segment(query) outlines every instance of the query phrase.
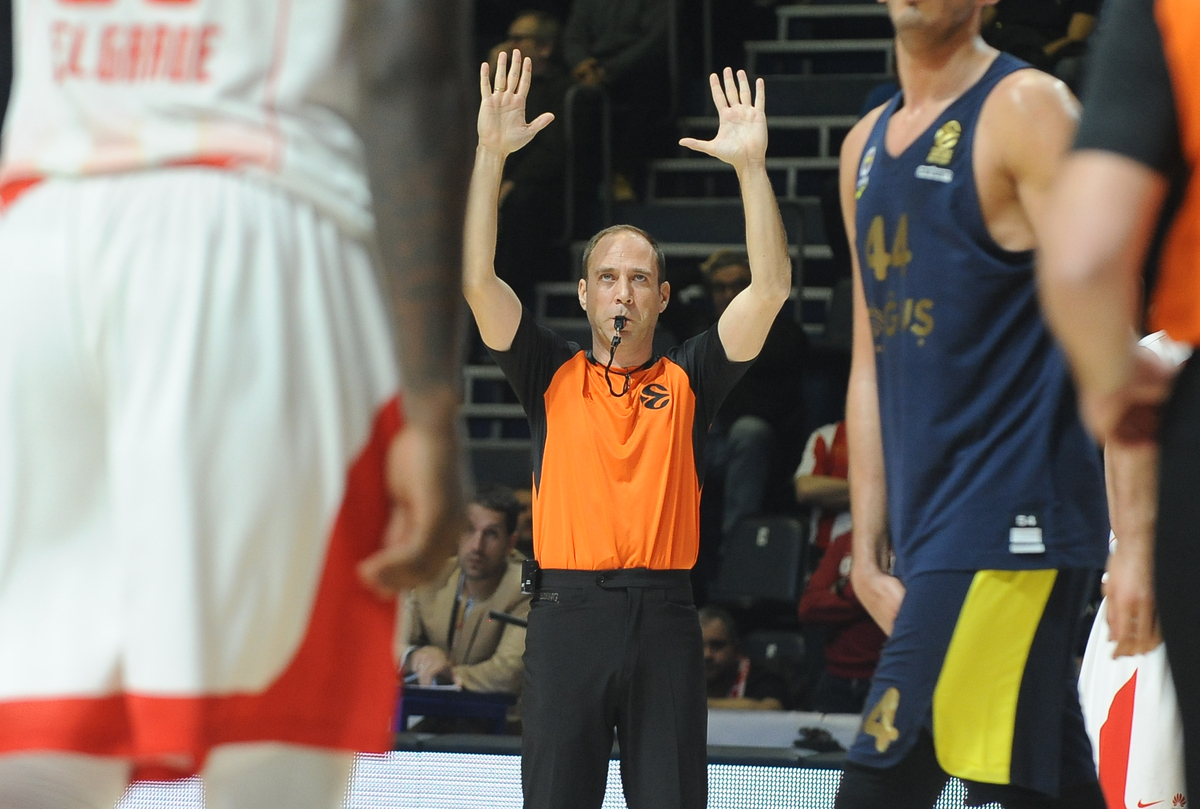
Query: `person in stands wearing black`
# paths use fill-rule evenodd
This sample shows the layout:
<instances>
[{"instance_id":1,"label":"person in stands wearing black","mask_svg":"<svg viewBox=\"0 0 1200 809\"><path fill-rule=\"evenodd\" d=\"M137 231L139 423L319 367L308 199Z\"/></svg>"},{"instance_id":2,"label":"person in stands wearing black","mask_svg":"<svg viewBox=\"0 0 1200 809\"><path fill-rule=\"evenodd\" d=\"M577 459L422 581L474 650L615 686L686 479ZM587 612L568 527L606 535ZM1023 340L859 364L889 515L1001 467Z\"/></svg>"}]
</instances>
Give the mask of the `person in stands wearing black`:
<instances>
[{"instance_id":1,"label":"person in stands wearing black","mask_svg":"<svg viewBox=\"0 0 1200 809\"><path fill-rule=\"evenodd\" d=\"M498 274L511 285L524 305L534 308L535 287L539 282L566 279L569 258L564 241L564 195L567 154L566 126L550 127L524 149L511 155L505 166L499 197L500 205L495 264ZM526 11L517 15L509 26L506 40L493 48L488 60L494 67L499 53L519 49L531 60L533 75L527 100L527 113L532 119L546 111L563 121L566 95L573 82L562 61L559 46L561 25L554 16L544 11Z\"/></svg>"},{"instance_id":2,"label":"person in stands wearing black","mask_svg":"<svg viewBox=\"0 0 1200 809\"><path fill-rule=\"evenodd\" d=\"M1001 0L991 10L985 11L981 33L988 44L1013 55L1045 71L1054 73L1070 83L1076 68L1072 68L1072 76L1062 75L1058 68L1071 61L1076 61L1082 55L1088 38L1095 28L1101 0Z\"/></svg>"},{"instance_id":3,"label":"person in stands wearing black","mask_svg":"<svg viewBox=\"0 0 1200 809\"><path fill-rule=\"evenodd\" d=\"M602 86L608 91L612 103L613 125L614 194L617 201L632 201L641 190L648 160L669 147L671 89L668 82L667 33L672 4L667 0L574 0L563 36L563 54L575 80L581 84Z\"/></svg>"},{"instance_id":4,"label":"person in stands wearing black","mask_svg":"<svg viewBox=\"0 0 1200 809\"><path fill-rule=\"evenodd\" d=\"M719 607L708 605L698 611L704 644L704 657L709 708L731 709L779 710L788 706L788 686L783 677L754 663L741 652L737 625L730 613Z\"/></svg>"}]
</instances>

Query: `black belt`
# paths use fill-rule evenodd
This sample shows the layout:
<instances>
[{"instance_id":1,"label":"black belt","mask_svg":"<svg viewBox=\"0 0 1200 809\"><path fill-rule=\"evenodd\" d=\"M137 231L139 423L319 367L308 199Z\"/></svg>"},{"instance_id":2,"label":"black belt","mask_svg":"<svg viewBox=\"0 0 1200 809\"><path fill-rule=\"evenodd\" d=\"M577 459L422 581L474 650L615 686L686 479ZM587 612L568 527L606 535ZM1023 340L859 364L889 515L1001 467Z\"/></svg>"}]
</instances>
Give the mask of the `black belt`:
<instances>
[{"instance_id":1,"label":"black belt","mask_svg":"<svg viewBox=\"0 0 1200 809\"><path fill-rule=\"evenodd\" d=\"M653 570L645 568L629 568L631 569L588 570L540 569L540 589L551 589L559 587L575 588L593 585L606 589L641 588L658 588L667 589L686 585L690 586L690 570Z\"/></svg>"}]
</instances>

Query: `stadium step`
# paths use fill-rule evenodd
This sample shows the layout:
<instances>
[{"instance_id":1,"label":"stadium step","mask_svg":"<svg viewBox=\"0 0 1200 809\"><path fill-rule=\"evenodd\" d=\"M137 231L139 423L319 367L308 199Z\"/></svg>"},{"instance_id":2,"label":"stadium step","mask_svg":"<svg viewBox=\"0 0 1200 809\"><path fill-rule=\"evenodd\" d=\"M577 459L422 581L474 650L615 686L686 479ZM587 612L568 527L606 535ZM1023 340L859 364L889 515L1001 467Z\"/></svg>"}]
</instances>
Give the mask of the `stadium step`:
<instances>
[{"instance_id":1,"label":"stadium step","mask_svg":"<svg viewBox=\"0 0 1200 809\"><path fill-rule=\"evenodd\" d=\"M882 84L895 81L894 77L881 73L852 75L785 75L764 77L766 82L767 106L768 117L814 116L858 116L865 99L874 88ZM707 113L711 108L710 98Z\"/></svg>"},{"instance_id":2,"label":"stadium step","mask_svg":"<svg viewBox=\"0 0 1200 809\"><path fill-rule=\"evenodd\" d=\"M741 198L735 173L731 166L711 158L698 157L694 158L669 158L650 161L647 188L647 200L710 198L716 197ZM766 167L777 196L783 201L792 202L802 197L818 196L825 179L837 170L838 160L834 157L788 157L784 158L767 158Z\"/></svg>"},{"instance_id":3,"label":"stadium step","mask_svg":"<svg viewBox=\"0 0 1200 809\"><path fill-rule=\"evenodd\" d=\"M878 4L851 4L842 3L823 5L781 5L776 8L777 24L777 40L819 39L885 38L894 35L886 6Z\"/></svg>"},{"instance_id":4,"label":"stadium step","mask_svg":"<svg viewBox=\"0 0 1200 809\"><path fill-rule=\"evenodd\" d=\"M752 75L777 74L894 74L894 40L890 38L814 40L776 40L750 41L745 43L747 71Z\"/></svg>"},{"instance_id":5,"label":"stadium step","mask_svg":"<svg viewBox=\"0 0 1200 809\"><path fill-rule=\"evenodd\" d=\"M856 115L769 115L770 150L773 155L792 157L836 157L846 134L858 119ZM701 139L711 139L715 134L719 125L718 117L692 116L678 119L677 126L681 136L689 136Z\"/></svg>"}]
</instances>

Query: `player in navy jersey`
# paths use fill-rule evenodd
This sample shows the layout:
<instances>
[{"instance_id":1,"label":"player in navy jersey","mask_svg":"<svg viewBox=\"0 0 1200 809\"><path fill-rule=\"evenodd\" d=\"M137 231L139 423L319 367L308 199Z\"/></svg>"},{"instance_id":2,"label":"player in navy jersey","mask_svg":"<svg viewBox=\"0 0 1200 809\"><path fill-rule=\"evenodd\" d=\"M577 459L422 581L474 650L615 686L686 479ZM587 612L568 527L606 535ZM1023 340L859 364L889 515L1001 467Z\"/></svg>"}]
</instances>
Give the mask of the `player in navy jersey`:
<instances>
[{"instance_id":1,"label":"player in navy jersey","mask_svg":"<svg viewBox=\"0 0 1200 809\"><path fill-rule=\"evenodd\" d=\"M1095 573L1104 563L1107 526L1100 457L1079 422L1069 375L1038 311L1032 261L1053 178L1074 131L1078 105L1059 81L987 46L979 37L980 14L993 0L889 0L902 92L861 120L843 144L839 187L855 264L853 360L847 406L854 536L853 589L889 636L867 701L863 728L850 751L837 807L931 807L951 774L966 780L973 801L1000 801L1006 806L1103 806L1075 691L1072 653L1082 607Z\"/></svg>"}]
</instances>

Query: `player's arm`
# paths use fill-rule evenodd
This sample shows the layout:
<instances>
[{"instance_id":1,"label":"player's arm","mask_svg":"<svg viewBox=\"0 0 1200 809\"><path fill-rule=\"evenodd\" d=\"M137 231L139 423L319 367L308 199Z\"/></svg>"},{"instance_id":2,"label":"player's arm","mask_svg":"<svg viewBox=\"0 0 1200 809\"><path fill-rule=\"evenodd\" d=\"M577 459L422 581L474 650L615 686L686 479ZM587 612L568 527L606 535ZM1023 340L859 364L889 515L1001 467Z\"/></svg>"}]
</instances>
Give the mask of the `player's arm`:
<instances>
[{"instance_id":1,"label":"player's arm","mask_svg":"<svg viewBox=\"0 0 1200 809\"><path fill-rule=\"evenodd\" d=\"M750 285L733 299L719 320L718 333L727 356L731 361L748 361L758 356L772 324L790 293L791 267L786 238L775 195L766 171L767 132L764 82L758 78L753 95L745 71L738 71L736 82L732 69L725 68L723 88L716 74L710 75L710 85L720 120L719 130L714 139L707 142L685 137L679 141L681 145L716 157L734 167L740 183L746 223L747 252L752 276Z\"/></svg>"},{"instance_id":2,"label":"player's arm","mask_svg":"<svg viewBox=\"0 0 1200 809\"><path fill-rule=\"evenodd\" d=\"M839 168L839 189L852 263L853 305L853 330L851 368L847 395L846 418L849 458L850 501L853 524L851 582L860 602L885 633L890 634L904 596L904 586L888 573L886 559L890 545L887 526L887 495L875 361L875 349L856 248L855 188L858 166L866 140L880 113L878 109L869 114L852 129L843 143Z\"/></svg>"},{"instance_id":3,"label":"player's arm","mask_svg":"<svg viewBox=\"0 0 1200 809\"><path fill-rule=\"evenodd\" d=\"M435 575L454 548L465 514L457 415L461 374L462 305L456 281L460 257L459 231L465 186L465 159L469 146L462 133L469 114L466 97L468 4L462 0L363 0L353 32L358 81L358 120L373 196L379 259L400 328L398 351L404 377L404 427L388 451L388 486L395 504L381 550L363 562L359 572L365 583L381 595L422 582Z\"/></svg>"},{"instance_id":4,"label":"player's arm","mask_svg":"<svg viewBox=\"0 0 1200 809\"><path fill-rule=\"evenodd\" d=\"M1153 582L1153 555L1157 508L1157 445L1150 443L1132 445L1110 442L1105 449L1105 467L1110 520L1118 544L1109 558L1105 591L1108 601L1108 622L1111 639L1117 643L1114 656L1139 654L1151 650L1161 642Z\"/></svg>"},{"instance_id":5,"label":"player's arm","mask_svg":"<svg viewBox=\"0 0 1200 809\"><path fill-rule=\"evenodd\" d=\"M1041 246L1039 284L1048 321L1074 362L1084 414L1100 439L1105 439L1125 405L1114 406L1112 392L1129 393L1128 381L1137 383L1136 392L1149 402L1125 428L1135 431L1137 440L1149 441L1153 434L1154 409L1166 393L1166 369L1148 352L1135 353L1137 313L1140 307L1140 269L1165 191L1165 179L1157 182L1131 160L1103 153L1069 153L1078 118L1078 104L1059 81L1032 69L1009 76L997 91L987 122L1035 243ZM1123 205L1132 205L1133 216L1117 213Z\"/></svg>"},{"instance_id":6,"label":"player's arm","mask_svg":"<svg viewBox=\"0 0 1200 809\"><path fill-rule=\"evenodd\" d=\"M1054 184L1069 151L1078 124L1079 104L1062 82L1041 71L1023 69L1004 78L988 99L981 113L977 139L977 168L995 188L1007 181L1012 190L1008 204L988 212L989 229L999 245L1014 251L1038 247L1044 240Z\"/></svg>"},{"instance_id":7,"label":"player's arm","mask_svg":"<svg viewBox=\"0 0 1200 809\"><path fill-rule=\"evenodd\" d=\"M1110 0L1105 9L1107 20L1092 57L1084 114L1076 146L1057 183L1039 259L1039 281L1044 313L1071 361L1080 394L1081 409L1090 429L1102 441L1142 442L1153 440L1158 404L1165 398L1171 374L1168 368L1134 348L1141 301L1140 275L1168 188L1168 178L1181 159L1175 99L1154 5L1140 0Z\"/></svg>"},{"instance_id":8,"label":"player's arm","mask_svg":"<svg viewBox=\"0 0 1200 809\"><path fill-rule=\"evenodd\" d=\"M822 508L843 509L848 508L850 496L848 480L828 475L807 474L797 476L794 481L795 494L797 501L803 504Z\"/></svg>"},{"instance_id":9,"label":"player's arm","mask_svg":"<svg viewBox=\"0 0 1200 809\"><path fill-rule=\"evenodd\" d=\"M1166 396L1173 372L1154 356L1136 350L1136 331L1141 305L1141 272L1168 185L1165 177L1135 160L1110 152L1087 150L1074 153L1067 161L1056 189L1039 258L1039 285L1042 304L1048 322L1069 357L1080 390L1081 408L1089 427L1098 438L1135 443L1153 441L1157 407Z\"/></svg>"},{"instance_id":10,"label":"player's arm","mask_svg":"<svg viewBox=\"0 0 1200 809\"><path fill-rule=\"evenodd\" d=\"M553 119L552 113L544 113L531 123L525 122L525 104L532 76L531 60L521 58L519 50L513 50L511 67L506 53L499 53L494 86L487 62L480 66L479 82L481 97L477 123L478 141L468 194L463 240L462 290L472 311L485 345L494 350L508 351L521 320L521 303L509 285L497 276L494 265L498 222L499 195L505 161L508 155L524 146Z\"/></svg>"}]
</instances>

